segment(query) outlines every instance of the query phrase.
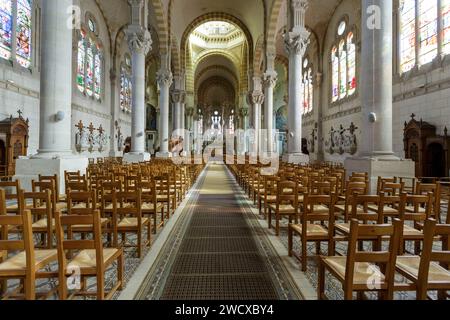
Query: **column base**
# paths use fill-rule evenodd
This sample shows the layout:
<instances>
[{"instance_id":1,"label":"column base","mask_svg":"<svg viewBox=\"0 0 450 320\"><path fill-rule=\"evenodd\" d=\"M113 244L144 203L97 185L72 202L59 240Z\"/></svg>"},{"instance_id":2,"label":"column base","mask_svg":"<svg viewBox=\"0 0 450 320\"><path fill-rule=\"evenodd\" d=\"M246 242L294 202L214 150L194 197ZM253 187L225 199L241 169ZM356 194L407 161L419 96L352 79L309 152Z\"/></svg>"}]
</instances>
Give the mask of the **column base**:
<instances>
[{"instance_id":1,"label":"column base","mask_svg":"<svg viewBox=\"0 0 450 320\"><path fill-rule=\"evenodd\" d=\"M149 153L143 152L145 153L128 153L123 156L123 162L126 163L137 163L149 161L151 160L151 156Z\"/></svg>"},{"instance_id":2,"label":"column base","mask_svg":"<svg viewBox=\"0 0 450 320\"><path fill-rule=\"evenodd\" d=\"M168 152L160 152L156 153L156 158L161 159L168 159L172 158L172 153Z\"/></svg>"},{"instance_id":3,"label":"column base","mask_svg":"<svg viewBox=\"0 0 450 320\"><path fill-rule=\"evenodd\" d=\"M308 155L301 153L288 153L290 154L285 154L282 159L284 161L282 162L293 164L309 164L310 162L310 158Z\"/></svg>"},{"instance_id":4,"label":"column base","mask_svg":"<svg viewBox=\"0 0 450 320\"><path fill-rule=\"evenodd\" d=\"M81 174L85 174L88 166L88 157L72 156L57 158L24 157L16 160L16 174L14 177L15 180L19 180L23 189L27 191L32 191L32 180L38 180L38 176L39 174L47 176L51 176L57 174L59 179L59 191L61 194L65 193L65 182L64 171L76 171L80 170Z\"/></svg>"},{"instance_id":5,"label":"column base","mask_svg":"<svg viewBox=\"0 0 450 320\"><path fill-rule=\"evenodd\" d=\"M378 177L383 177L387 178L392 177L400 177L415 178L415 164L412 160L406 159L407 160L401 159L392 155L385 155L377 157L375 156L369 157L359 157L347 158L345 161L345 168L347 172L347 178L354 172L366 172L369 174L370 188L369 192L374 195L377 190Z\"/></svg>"}]
</instances>

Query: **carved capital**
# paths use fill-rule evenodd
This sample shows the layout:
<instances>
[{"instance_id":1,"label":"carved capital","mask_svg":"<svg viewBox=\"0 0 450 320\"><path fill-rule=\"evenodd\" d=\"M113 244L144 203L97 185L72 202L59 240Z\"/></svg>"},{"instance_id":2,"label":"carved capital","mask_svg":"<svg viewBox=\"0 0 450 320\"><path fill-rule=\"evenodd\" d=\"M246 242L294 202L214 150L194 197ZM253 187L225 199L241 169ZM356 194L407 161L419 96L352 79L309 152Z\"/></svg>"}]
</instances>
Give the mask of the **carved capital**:
<instances>
[{"instance_id":1,"label":"carved capital","mask_svg":"<svg viewBox=\"0 0 450 320\"><path fill-rule=\"evenodd\" d=\"M186 114L189 118L190 117L194 116L194 112L195 112L194 108L187 108L186 110Z\"/></svg>"},{"instance_id":2,"label":"carved capital","mask_svg":"<svg viewBox=\"0 0 450 320\"><path fill-rule=\"evenodd\" d=\"M160 87L161 87L165 86L170 87L173 81L173 76L170 70L161 70L157 72L157 76L156 79Z\"/></svg>"},{"instance_id":3,"label":"carved capital","mask_svg":"<svg viewBox=\"0 0 450 320\"><path fill-rule=\"evenodd\" d=\"M285 40L285 44L286 48L289 53L290 54L294 54L299 55L303 57L310 42L309 35L310 37L310 32L305 29L303 31L299 33L295 33L291 32L287 34Z\"/></svg>"},{"instance_id":4,"label":"carved capital","mask_svg":"<svg viewBox=\"0 0 450 320\"><path fill-rule=\"evenodd\" d=\"M263 76L263 83L265 87L275 87L276 84L278 79L277 77L277 73L274 71L267 71Z\"/></svg>"},{"instance_id":5,"label":"carved capital","mask_svg":"<svg viewBox=\"0 0 450 320\"><path fill-rule=\"evenodd\" d=\"M264 98L265 98L264 94L260 91L252 91L254 92L250 92L248 96L249 103L252 105L258 104L261 105L264 103Z\"/></svg>"},{"instance_id":6,"label":"carved capital","mask_svg":"<svg viewBox=\"0 0 450 320\"><path fill-rule=\"evenodd\" d=\"M131 52L137 52L142 54L147 55L150 50L152 49L151 44L152 46L151 34L147 29L141 28L141 30L136 30L136 28L132 26L129 26L126 32L128 44Z\"/></svg>"},{"instance_id":7,"label":"carved capital","mask_svg":"<svg viewBox=\"0 0 450 320\"><path fill-rule=\"evenodd\" d=\"M241 110L240 108L240 113L243 118L248 117L249 113L249 109L247 108L242 108Z\"/></svg>"},{"instance_id":8,"label":"carved capital","mask_svg":"<svg viewBox=\"0 0 450 320\"><path fill-rule=\"evenodd\" d=\"M172 103L181 103L181 104L185 103L186 97L186 92L181 90L174 90L173 92L172 90L171 97Z\"/></svg>"}]
</instances>

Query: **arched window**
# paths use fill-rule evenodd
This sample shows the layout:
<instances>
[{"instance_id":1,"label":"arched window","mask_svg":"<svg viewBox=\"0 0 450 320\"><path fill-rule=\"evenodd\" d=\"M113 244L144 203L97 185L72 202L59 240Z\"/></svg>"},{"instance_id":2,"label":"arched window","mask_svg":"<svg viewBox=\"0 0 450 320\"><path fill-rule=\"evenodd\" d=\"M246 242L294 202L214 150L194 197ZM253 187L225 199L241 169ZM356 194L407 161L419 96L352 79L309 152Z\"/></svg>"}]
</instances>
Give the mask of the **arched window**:
<instances>
[{"instance_id":1,"label":"arched window","mask_svg":"<svg viewBox=\"0 0 450 320\"><path fill-rule=\"evenodd\" d=\"M437 58L450 54L450 0L400 0L399 15L400 34L399 51L399 57L400 61L399 66L400 73L404 73L421 66L431 63Z\"/></svg>"},{"instance_id":2,"label":"arched window","mask_svg":"<svg viewBox=\"0 0 450 320\"><path fill-rule=\"evenodd\" d=\"M77 65L77 86L80 92L81 92L88 96L100 101L103 93L102 85L103 65L103 58L102 47L98 38L98 34L96 22L89 16L87 23L88 27L87 32L83 27L80 31L78 42Z\"/></svg>"},{"instance_id":3,"label":"arched window","mask_svg":"<svg viewBox=\"0 0 450 320\"><path fill-rule=\"evenodd\" d=\"M127 112L131 112L132 106L132 93L131 70L131 61L130 56L126 55L121 67L120 76L120 105L122 110Z\"/></svg>"},{"instance_id":4,"label":"arched window","mask_svg":"<svg viewBox=\"0 0 450 320\"><path fill-rule=\"evenodd\" d=\"M313 111L313 105L314 97L313 99L314 94L312 72L312 68L308 60L309 59L305 59L303 63L303 76L302 80L303 96L303 114L307 114Z\"/></svg>"},{"instance_id":5,"label":"arched window","mask_svg":"<svg viewBox=\"0 0 450 320\"><path fill-rule=\"evenodd\" d=\"M26 68L31 68L31 52L32 4L32 0L0 0L0 58L7 60L15 60L22 66Z\"/></svg>"},{"instance_id":6,"label":"arched window","mask_svg":"<svg viewBox=\"0 0 450 320\"><path fill-rule=\"evenodd\" d=\"M345 98L353 96L355 94L357 86L356 63L356 49L354 33L349 30L347 23L344 19L338 26L337 33L336 43L331 50L331 58L330 62L331 66L331 84L332 92L331 94L332 102L336 102Z\"/></svg>"}]
</instances>

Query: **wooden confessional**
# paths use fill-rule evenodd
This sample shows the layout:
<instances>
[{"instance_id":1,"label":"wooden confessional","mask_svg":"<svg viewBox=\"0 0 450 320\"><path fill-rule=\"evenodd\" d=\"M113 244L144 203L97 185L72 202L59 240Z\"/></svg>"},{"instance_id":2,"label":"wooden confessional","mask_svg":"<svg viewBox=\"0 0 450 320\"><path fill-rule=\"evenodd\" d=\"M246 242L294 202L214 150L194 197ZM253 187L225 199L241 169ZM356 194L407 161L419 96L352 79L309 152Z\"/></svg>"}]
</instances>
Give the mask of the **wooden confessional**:
<instances>
[{"instance_id":1,"label":"wooden confessional","mask_svg":"<svg viewBox=\"0 0 450 320\"><path fill-rule=\"evenodd\" d=\"M404 148L406 158L414 161L416 165L416 177L435 177L440 178L445 177L449 177L450 163L449 151L450 141L448 134L447 128L444 129L444 135L440 136L436 134L436 127L431 124L421 120L417 121L414 114L413 114L409 123L405 122L404 135Z\"/></svg>"}]
</instances>

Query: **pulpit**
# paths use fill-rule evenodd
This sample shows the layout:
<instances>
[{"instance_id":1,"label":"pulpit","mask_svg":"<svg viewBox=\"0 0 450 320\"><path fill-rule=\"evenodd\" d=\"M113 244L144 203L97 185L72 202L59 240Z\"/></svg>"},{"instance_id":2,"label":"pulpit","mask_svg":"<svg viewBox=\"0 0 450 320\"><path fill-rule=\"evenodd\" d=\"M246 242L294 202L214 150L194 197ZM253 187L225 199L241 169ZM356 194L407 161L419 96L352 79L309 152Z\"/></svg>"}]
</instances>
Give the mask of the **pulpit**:
<instances>
[{"instance_id":1,"label":"pulpit","mask_svg":"<svg viewBox=\"0 0 450 320\"><path fill-rule=\"evenodd\" d=\"M0 176L13 176L15 173L16 160L22 156L27 156L29 133L29 121L24 119L19 111L19 117L17 118L9 117L0 122Z\"/></svg>"},{"instance_id":2,"label":"pulpit","mask_svg":"<svg viewBox=\"0 0 450 320\"><path fill-rule=\"evenodd\" d=\"M446 127L444 130L444 135L437 135L436 131L437 131L436 127L429 123L422 120L418 121L415 119L415 115L413 114L409 123L405 122L404 135L404 144L405 158L415 161L416 177L435 177L440 178L449 176L450 163L449 154L450 138Z\"/></svg>"}]
</instances>

